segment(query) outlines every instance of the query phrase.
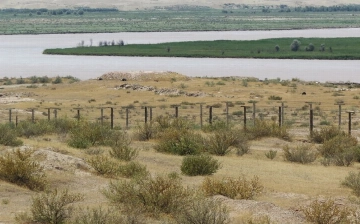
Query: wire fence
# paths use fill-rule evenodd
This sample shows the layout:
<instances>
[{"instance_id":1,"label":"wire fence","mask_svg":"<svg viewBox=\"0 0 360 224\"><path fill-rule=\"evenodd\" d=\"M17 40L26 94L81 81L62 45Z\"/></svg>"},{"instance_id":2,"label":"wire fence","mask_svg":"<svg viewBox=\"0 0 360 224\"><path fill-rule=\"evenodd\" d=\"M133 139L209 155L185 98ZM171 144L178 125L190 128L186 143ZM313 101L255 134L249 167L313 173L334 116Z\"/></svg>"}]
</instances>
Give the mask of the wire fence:
<instances>
[{"instance_id":1,"label":"wire fence","mask_svg":"<svg viewBox=\"0 0 360 224\"><path fill-rule=\"evenodd\" d=\"M177 117L186 119L201 127L204 125L219 121L230 123L236 125L253 125L256 119L271 120L279 124L294 127L307 127L310 131L323 125L339 125L342 129L350 131L359 125L359 118L356 118L357 106L346 106L342 103L330 105L308 102L304 102L303 107L295 106L300 102L281 102L275 103L270 101L268 102L263 102L259 107L257 102L244 103L238 104L230 102L218 103L186 103L152 106L147 105L137 106L117 106L109 105L98 107L76 107L72 108L57 106L59 107L37 108L39 107L29 108L25 110L14 107L4 108L0 109L0 123L11 122L17 124L22 121L28 120L35 122L41 119L54 119L66 117L72 119L85 119L91 121L110 123L111 128L118 127L127 128L131 128L143 123L149 122L159 116Z\"/></svg>"}]
</instances>

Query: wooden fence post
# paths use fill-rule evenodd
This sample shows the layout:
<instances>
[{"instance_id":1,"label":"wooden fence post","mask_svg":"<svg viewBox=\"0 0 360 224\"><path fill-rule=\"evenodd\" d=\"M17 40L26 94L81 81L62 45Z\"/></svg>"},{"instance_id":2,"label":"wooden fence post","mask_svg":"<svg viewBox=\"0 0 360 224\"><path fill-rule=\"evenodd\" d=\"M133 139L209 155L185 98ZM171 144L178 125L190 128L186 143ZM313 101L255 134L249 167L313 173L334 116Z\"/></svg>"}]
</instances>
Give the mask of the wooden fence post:
<instances>
[{"instance_id":1,"label":"wooden fence post","mask_svg":"<svg viewBox=\"0 0 360 224\"><path fill-rule=\"evenodd\" d=\"M244 130L246 130L247 126L246 128L247 124L247 119L246 115L247 111L247 106L240 106L243 107L244 111L243 114L244 112L243 116L244 114L244 121L243 119L244 125Z\"/></svg>"},{"instance_id":2,"label":"wooden fence post","mask_svg":"<svg viewBox=\"0 0 360 224\"><path fill-rule=\"evenodd\" d=\"M253 124L255 127L256 120L255 122L256 116L256 103L258 102L254 101L252 102L253 104L253 111L252 112Z\"/></svg>"},{"instance_id":3,"label":"wooden fence post","mask_svg":"<svg viewBox=\"0 0 360 224\"><path fill-rule=\"evenodd\" d=\"M209 108L209 124L212 124L213 115L212 112L213 107L211 105Z\"/></svg>"},{"instance_id":4,"label":"wooden fence post","mask_svg":"<svg viewBox=\"0 0 360 224\"><path fill-rule=\"evenodd\" d=\"M229 102L226 102L226 124L228 127L229 123Z\"/></svg>"},{"instance_id":5,"label":"wooden fence post","mask_svg":"<svg viewBox=\"0 0 360 224\"><path fill-rule=\"evenodd\" d=\"M110 112L111 122L111 129L115 128L114 127L114 116L113 109L115 108L111 107L110 106L111 114Z\"/></svg>"},{"instance_id":6,"label":"wooden fence post","mask_svg":"<svg viewBox=\"0 0 360 224\"><path fill-rule=\"evenodd\" d=\"M203 104L200 104L200 128L204 127L203 126Z\"/></svg>"},{"instance_id":7,"label":"wooden fence post","mask_svg":"<svg viewBox=\"0 0 360 224\"><path fill-rule=\"evenodd\" d=\"M35 123L35 109L33 108L31 109L32 115L32 123Z\"/></svg>"},{"instance_id":8,"label":"wooden fence post","mask_svg":"<svg viewBox=\"0 0 360 224\"><path fill-rule=\"evenodd\" d=\"M12 109L9 109L9 123L13 122L12 121Z\"/></svg>"},{"instance_id":9,"label":"wooden fence post","mask_svg":"<svg viewBox=\"0 0 360 224\"><path fill-rule=\"evenodd\" d=\"M282 124L282 108L280 105L279 110L279 116L278 114L279 118L279 125L281 128Z\"/></svg>"},{"instance_id":10,"label":"wooden fence post","mask_svg":"<svg viewBox=\"0 0 360 224\"><path fill-rule=\"evenodd\" d=\"M354 111L350 111L346 112L348 113L348 134L351 135L351 122L352 114L354 114Z\"/></svg>"},{"instance_id":11,"label":"wooden fence post","mask_svg":"<svg viewBox=\"0 0 360 224\"><path fill-rule=\"evenodd\" d=\"M145 113L144 117L145 115L145 125L147 122L148 114L147 107L144 107Z\"/></svg>"},{"instance_id":12,"label":"wooden fence post","mask_svg":"<svg viewBox=\"0 0 360 224\"><path fill-rule=\"evenodd\" d=\"M334 105L338 105L339 110L338 115L338 128L341 129L341 117L342 109L342 105L346 105L343 103L337 103Z\"/></svg>"}]
</instances>

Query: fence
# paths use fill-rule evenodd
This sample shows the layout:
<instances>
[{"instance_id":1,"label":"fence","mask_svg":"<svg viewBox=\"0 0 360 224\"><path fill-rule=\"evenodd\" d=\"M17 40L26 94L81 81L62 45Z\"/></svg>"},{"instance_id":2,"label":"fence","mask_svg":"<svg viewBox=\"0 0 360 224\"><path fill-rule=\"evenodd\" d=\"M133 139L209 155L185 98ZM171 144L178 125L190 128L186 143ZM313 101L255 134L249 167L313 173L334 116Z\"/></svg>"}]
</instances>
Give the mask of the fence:
<instances>
[{"instance_id":1,"label":"fence","mask_svg":"<svg viewBox=\"0 0 360 224\"><path fill-rule=\"evenodd\" d=\"M158 116L164 116L179 117L190 120L201 127L205 124L211 124L219 120L237 125L245 126L254 124L257 119L265 119L272 120L280 125L290 125L293 127L309 128L310 133L317 127L324 125L337 125L351 133L352 129L360 124L358 120L355 116L354 118L356 107L351 106L344 109L345 104L340 103L329 105L323 105L313 102L304 102L303 107L294 107L300 102L272 102L274 101L262 102L262 106L258 106L258 102L253 101L247 104L228 102L209 104L211 103L191 103L183 102L179 104L164 105L151 106L147 105L137 106L118 106L109 105L98 107L75 107L71 108L53 107L49 107L43 108L35 107L24 110L15 107L0 109L0 123L11 122L17 124L22 121L27 120L34 122L40 119L55 119L59 117L69 117L73 119L77 119L84 118L91 121L104 122L110 123L110 128L119 127L130 128L136 126L137 124L149 122Z\"/></svg>"}]
</instances>

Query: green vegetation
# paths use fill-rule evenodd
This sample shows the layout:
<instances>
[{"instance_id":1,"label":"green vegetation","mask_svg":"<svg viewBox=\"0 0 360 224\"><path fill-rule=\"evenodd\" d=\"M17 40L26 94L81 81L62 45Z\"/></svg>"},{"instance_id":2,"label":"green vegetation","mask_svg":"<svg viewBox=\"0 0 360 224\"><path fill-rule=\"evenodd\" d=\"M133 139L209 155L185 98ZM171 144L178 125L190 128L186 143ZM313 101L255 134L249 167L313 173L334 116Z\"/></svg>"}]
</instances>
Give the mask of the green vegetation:
<instances>
[{"instance_id":1,"label":"green vegetation","mask_svg":"<svg viewBox=\"0 0 360 224\"><path fill-rule=\"evenodd\" d=\"M253 199L257 195L261 193L263 189L263 187L259 180L258 176L254 176L253 179L249 180L244 176L240 176L239 178L223 178L222 180L218 180L213 178L208 178L210 177L205 178L202 184L202 189L206 195L210 196L215 195L222 195L234 199Z\"/></svg>"},{"instance_id":2,"label":"green vegetation","mask_svg":"<svg viewBox=\"0 0 360 224\"><path fill-rule=\"evenodd\" d=\"M0 34L30 34L53 33L77 33L146 32L183 31L205 31L214 30L218 31L231 30L258 30L301 29L311 29L349 27L358 27L360 23L359 10L359 5L347 5L324 7L289 7L285 5L265 6L225 4L222 9L214 9L206 7L194 6L180 6L158 7L152 9L132 11L120 11L110 8L90 8L58 9L54 10L46 9L4 9L0 10ZM84 41L90 43L88 39ZM279 49L284 49L281 45Z\"/></svg>"},{"instance_id":3,"label":"green vegetation","mask_svg":"<svg viewBox=\"0 0 360 224\"><path fill-rule=\"evenodd\" d=\"M40 194L32 198L31 211L31 217L24 212L20 217L19 215L15 218L21 223L41 223L58 224L65 223L71 216L74 209L72 204L83 200L83 196L81 194L77 194L69 193L67 189L60 191L56 189L55 190Z\"/></svg>"},{"instance_id":4,"label":"green vegetation","mask_svg":"<svg viewBox=\"0 0 360 224\"><path fill-rule=\"evenodd\" d=\"M325 224L346 223L356 223L356 215L354 211L348 207L337 204L333 199L329 199L323 200L318 199L313 201L310 205L302 208L307 220L312 223L321 224Z\"/></svg>"},{"instance_id":5,"label":"green vegetation","mask_svg":"<svg viewBox=\"0 0 360 224\"><path fill-rule=\"evenodd\" d=\"M181 169L182 173L189 176L206 175L210 175L216 172L221 166L219 162L215 159L208 155L190 155L185 157L184 157L182 162Z\"/></svg>"},{"instance_id":6,"label":"green vegetation","mask_svg":"<svg viewBox=\"0 0 360 224\"><path fill-rule=\"evenodd\" d=\"M44 190L46 186L45 174L42 166L37 162L36 162L32 156L35 151L29 150L24 150L17 149L6 153L0 157L0 179L7 181L11 183L14 183L20 186L24 186L32 190Z\"/></svg>"},{"instance_id":7,"label":"green vegetation","mask_svg":"<svg viewBox=\"0 0 360 224\"><path fill-rule=\"evenodd\" d=\"M295 40L292 38L278 38L276 39L270 39L243 41L232 41L228 40L206 41L179 42L156 44L136 44L121 46L81 47L61 49L47 49L42 53L47 54L74 55L105 55L118 56L175 57L191 57L238 58L267 58L290 59L334 59L339 60L360 59L359 40L359 38L299 38ZM316 48L311 51L300 45L293 46L294 42L298 44L301 42L305 46L310 44ZM279 45L281 49L278 51L274 49L273 45ZM171 52L167 51L170 46Z\"/></svg>"}]
</instances>

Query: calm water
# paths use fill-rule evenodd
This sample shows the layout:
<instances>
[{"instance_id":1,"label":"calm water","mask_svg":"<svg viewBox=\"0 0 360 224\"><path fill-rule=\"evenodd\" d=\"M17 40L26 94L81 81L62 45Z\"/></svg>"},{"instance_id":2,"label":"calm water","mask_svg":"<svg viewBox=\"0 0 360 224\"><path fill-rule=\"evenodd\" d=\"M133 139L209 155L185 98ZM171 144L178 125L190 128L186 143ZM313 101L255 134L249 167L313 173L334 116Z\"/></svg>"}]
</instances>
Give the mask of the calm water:
<instances>
[{"instance_id":1,"label":"calm water","mask_svg":"<svg viewBox=\"0 0 360 224\"><path fill-rule=\"evenodd\" d=\"M99 57L87 56L59 56L43 55L42 51L47 48L54 48L73 47L83 40L89 46L91 38L94 45L98 45L98 41L124 40L125 43L153 43L179 41L212 40L226 39L233 40L247 40L282 37L360 37L360 28L353 29L296 30L286 31L247 31L213 32L149 33L123 33L101 34L73 34L0 36L0 77L6 76L11 77L46 76L65 76L69 75L84 79L96 78L109 71L174 71L190 76L250 76L262 79L267 78L275 78L288 79L296 77L304 80L323 81L345 81L360 82L360 61L337 61L315 60L285 60L263 59L214 59L206 58L196 59L192 58L124 57L115 57L103 56Z\"/></svg>"}]
</instances>

